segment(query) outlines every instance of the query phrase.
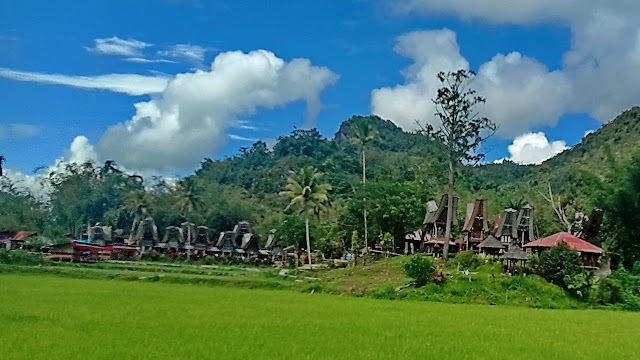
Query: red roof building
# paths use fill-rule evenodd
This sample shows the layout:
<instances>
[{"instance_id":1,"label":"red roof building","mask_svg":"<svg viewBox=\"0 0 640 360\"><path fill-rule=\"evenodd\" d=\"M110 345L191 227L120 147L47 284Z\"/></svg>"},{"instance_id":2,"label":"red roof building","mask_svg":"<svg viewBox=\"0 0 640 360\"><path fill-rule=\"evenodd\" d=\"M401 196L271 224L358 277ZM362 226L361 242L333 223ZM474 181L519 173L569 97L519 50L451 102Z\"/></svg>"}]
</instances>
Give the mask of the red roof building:
<instances>
[{"instance_id":1,"label":"red roof building","mask_svg":"<svg viewBox=\"0 0 640 360\"><path fill-rule=\"evenodd\" d=\"M528 243L523 246L525 248L529 248L535 251L540 252L545 249L548 249L561 243L565 243L572 249L577 251L581 254L585 266L590 267L597 267L597 261L603 250L599 247L567 232L560 232L544 238Z\"/></svg>"},{"instance_id":2,"label":"red roof building","mask_svg":"<svg viewBox=\"0 0 640 360\"><path fill-rule=\"evenodd\" d=\"M0 248L5 248L8 250L15 250L21 248L24 243L27 237L38 235L36 232L26 231L6 230L8 231L0 231Z\"/></svg>"}]
</instances>

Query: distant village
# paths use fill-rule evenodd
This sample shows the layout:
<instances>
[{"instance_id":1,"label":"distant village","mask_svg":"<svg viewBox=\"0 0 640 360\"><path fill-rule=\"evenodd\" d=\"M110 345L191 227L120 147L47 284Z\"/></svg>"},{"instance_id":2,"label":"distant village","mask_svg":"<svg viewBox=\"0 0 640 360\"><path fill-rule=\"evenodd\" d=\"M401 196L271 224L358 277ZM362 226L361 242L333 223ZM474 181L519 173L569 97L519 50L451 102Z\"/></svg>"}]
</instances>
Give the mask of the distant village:
<instances>
[{"instance_id":1,"label":"distant village","mask_svg":"<svg viewBox=\"0 0 640 360\"><path fill-rule=\"evenodd\" d=\"M242 221L231 230L219 232L215 238L208 227L185 222L180 227L169 226L160 233L152 216L135 223L130 233L98 224L88 226L81 239L74 239L70 234L67 242L46 245L36 250L53 260L81 262L94 262L102 260L137 260L144 254L155 256L161 254L173 258L178 256L195 260L210 257L226 259L233 256L236 260L285 265L288 258L298 259L306 264L309 255L306 250L280 244L274 229L269 233L266 243L262 247L260 235L252 233L250 222ZM449 243L449 253L470 251L513 264L520 263L523 267L532 254L539 254L544 250L564 242L580 254L585 268L597 269L603 250L590 242L598 233L603 219L602 210L596 209L589 215L577 213L573 233L561 232L542 238L536 238L534 230L535 209L530 205L524 205L519 209L507 208L502 213L490 215L488 211L488 199L480 196L475 202L466 204L466 214L460 237ZM428 202L423 228L406 235L393 251L379 244L356 251L345 249L341 260L347 260L369 253L395 255L422 253L436 257L442 256L445 240L445 231L448 209L447 196L443 195L440 202L432 201ZM26 245L26 239L38 234L31 231L17 231L5 230L0 232L0 247L9 250L25 249L35 251ZM458 197L453 197L452 210L455 215L458 211ZM311 252L311 259L317 263L321 262L316 252ZM457 216L453 216L452 226L457 226Z\"/></svg>"}]
</instances>

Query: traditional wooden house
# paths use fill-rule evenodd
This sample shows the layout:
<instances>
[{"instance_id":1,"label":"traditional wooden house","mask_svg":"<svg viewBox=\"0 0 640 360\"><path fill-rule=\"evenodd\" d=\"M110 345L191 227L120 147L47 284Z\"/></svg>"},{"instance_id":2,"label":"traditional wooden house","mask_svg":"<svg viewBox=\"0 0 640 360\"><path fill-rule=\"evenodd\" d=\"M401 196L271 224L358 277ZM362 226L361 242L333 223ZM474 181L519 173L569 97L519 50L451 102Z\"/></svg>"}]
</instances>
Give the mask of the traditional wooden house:
<instances>
[{"instance_id":1,"label":"traditional wooden house","mask_svg":"<svg viewBox=\"0 0 640 360\"><path fill-rule=\"evenodd\" d=\"M576 215L577 219L574 228L573 235L577 236L587 241L592 241L598 234L600 230L602 224L603 218L603 209L594 208L589 216L584 215L586 214L578 213L583 216Z\"/></svg>"},{"instance_id":2,"label":"traditional wooden house","mask_svg":"<svg viewBox=\"0 0 640 360\"><path fill-rule=\"evenodd\" d=\"M209 228L205 226L198 226L196 229L196 233L193 241L194 251L204 254L206 250L210 243L209 232Z\"/></svg>"},{"instance_id":3,"label":"traditional wooden house","mask_svg":"<svg viewBox=\"0 0 640 360\"><path fill-rule=\"evenodd\" d=\"M184 241L181 245L180 251L186 253L187 257L191 257L190 256L195 249L194 244L197 233L196 234L195 224L188 222L182 222L181 226L184 237Z\"/></svg>"},{"instance_id":4,"label":"traditional wooden house","mask_svg":"<svg viewBox=\"0 0 640 360\"><path fill-rule=\"evenodd\" d=\"M597 268L599 258L602 254L602 248L601 248L567 232L560 232L544 238L525 244L523 248L528 248L539 254L543 251L561 243L566 243L571 248L579 253L583 261L584 266L588 268Z\"/></svg>"},{"instance_id":5,"label":"traditional wooden house","mask_svg":"<svg viewBox=\"0 0 640 360\"><path fill-rule=\"evenodd\" d=\"M423 228L420 237L423 241L417 245L419 249L428 253L438 252L443 247L446 230L447 213L449 208L448 197L445 193L441 198L440 203L436 205L435 201L430 201L427 205L427 210L423 224ZM458 198L454 196L452 203L452 227L457 225L457 216ZM453 250L455 246L455 242L450 242L451 250Z\"/></svg>"},{"instance_id":6,"label":"traditional wooden house","mask_svg":"<svg viewBox=\"0 0 640 360\"><path fill-rule=\"evenodd\" d=\"M178 252L185 241L184 236L183 229L179 227L175 226L168 226L165 230L165 232L162 240L156 243L155 248L163 252L167 251L168 252Z\"/></svg>"},{"instance_id":7,"label":"traditional wooden house","mask_svg":"<svg viewBox=\"0 0 640 360\"><path fill-rule=\"evenodd\" d=\"M503 252L506 246L500 241L496 239L493 235L489 235L485 240L478 244L478 248L479 252L489 255L498 255Z\"/></svg>"},{"instance_id":8,"label":"traditional wooden house","mask_svg":"<svg viewBox=\"0 0 640 360\"><path fill-rule=\"evenodd\" d=\"M128 245L136 246L140 249L141 253L145 253L146 251L151 250L158 241L159 241L157 227L153 218L152 217L148 217L138 223L137 228L132 233Z\"/></svg>"},{"instance_id":9,"label":"traditional wooden house","mask_svg":"<svg viewBox=\"0 0 640 360\"><path fill-rule=\"evenodd\" d=\"M87 236L90 242L96 244L103 246L107 245L112 243L112 230L111 226L101 226L98 224L92 227L88 227L87 232Z\"/></svg>"},{"instance_id":10,"label":"traditional wooden house","mask_svg":"<svg viewBox=\"0 0 640 360\"><path fill-rule=\"evenodd\" d=\"M475 202L467 204L467 211L463 231L465 239L464 249L478 252L477 245L483 241L485 233L489 232L488 219L487 197L479 197Z\"/></svg>"},{"instance_id":11,"label":"traditional wooden house","mask_svg":"<svg viewBox=\"0 0 640 360\"><path fill-rule=\"evenodd\" d=\"M500 240L503 244L507 245L516 244L520 246L532 240L533 238L533 225L534 213L532 205L525 205L518 211L512 208L505 209L501 216L493 218L500 221L495 232L495 237Z\"/></svg>"},{"instance_id":12,"label":"traditional wooden house","mask_svg":"<svg viewBox=\"0 0 640 360\"><path fill-rule=\"evenodd\" d=\"M210 249L212 253L230 254L234 252L235 246L235 242L236 236L235 232L231 231L225 231L220 233L218 240L215 245L215 246Z\"/></svg>"},{"instance_id":13,"label":"traditional wooden house","mask_svg":"<svg viewBox=\"0 0 640 360\"><path fill-rule=\"evenodd\" d=\"M517 224L517 239L515 239L516 243L520 246L522 246L527 243L534 239L534 235L533 231L534 227L534 209L532 205L526 204L520 210L518 215Z\"/></svg>"},{"instance_id":14,"label":"traditional wooden house","mask_svg":"<svg viewBox=\"0 0 640 360\"><path fill-rule=\"evenodd\" d=\"M28 231L7 230L3 231L0 231L0 248L4 248L8 250L16 250L22 248L27 238L33 236L37 236L37 232Z\"/></svg>"},{"instance_id":15,"label":"traditional wooden house","mask_svg":"<svg viewBox=\"0 0 640 360\"><path fill-rule=\"evenodd\" d=\"M247 233L242 236L242 243L236 250L237 253L249 256L258 255L259 253L259 244L260 238L257 234Z\"/></svg>"},{"instance_id":16,"label":"traditional wooden house","mask_svg":"<svg viewBox=\"0 0 640 360\"><path fill-rule=\"evenodd\" d=\"M497 229L495 233L495 238L499 239L502 244L504 244L505 248L513 242L513 240L517 238L517 216L518 214L516 210L512 208L509 208L504 210L503 214L500 218L500 222Z\"/></svg>"}]
</instances>

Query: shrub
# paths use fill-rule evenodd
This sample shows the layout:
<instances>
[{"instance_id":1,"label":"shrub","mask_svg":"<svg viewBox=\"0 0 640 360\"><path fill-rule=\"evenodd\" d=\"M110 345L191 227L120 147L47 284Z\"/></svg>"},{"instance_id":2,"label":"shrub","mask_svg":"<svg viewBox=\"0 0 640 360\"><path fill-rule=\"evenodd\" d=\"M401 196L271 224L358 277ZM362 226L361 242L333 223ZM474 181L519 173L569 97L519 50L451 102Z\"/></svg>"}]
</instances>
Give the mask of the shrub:
<instances>
[{"instance_id":1,"label":"shrub","mask_svg":"<svg viewBox=\"0 0 640 360\"><path fill-rule=\"evenodd\" d=\"M621 285L619 281L615 279L609 278L604 278L599 281L598 291L596 297L597 301L606 304L615 304L623 301L623 290Z\"/></svg>"},{"instance_id":2,"label":"shrub","mask_svg":"<svg viewBox=\"0 0 640 360\"><path fill-rule=\"evenodd\" d=\"M632 273L635 275L640 275L640 260L639 260L635 262L632 269Z\"/></svg>"},{"instance_id":3,"label":"shrub","mask_svg":"<svg viewBox=\"0 0 640 360\"><path fill-rule=\"evenodd\" d=\"M379 287L372 293L372 297L376 299L383 299L392 300L396 298L396 292L393 286L388 284L387 285L383 285Z\"/></svg>"},{"instance_id":4,"label":"shrub","mask_svg":"<svg viewBox=\"0 0 640 360\"><path fill-rule=\"evenodd\" d=\"M17 250L9 251L5 249L0 249L0 263L5 264L30 265L38 265L44 263L44 260L41 253L30 253L26 251L22 250Z\"/></svg>"},{"instance_id":5,"label":"shrub","mask_svg":"<svg viewBox=\"0 0 640 360\"><path fill-rule=\"evenodd\" d=\"M562 243L544 252L540 257L540 271L542 276L548 281L558 285L568 290L573 296L584 297L588 296L589 290L591 288L593 277L593 273L585 270L583 267L582 261L578 252L572 249L566 243Z\"/></svg>"},{"instance_id":6,"label":"shrub","mask_svg":"<svg viewBox=\"0 0 640 360\"><path fill-rule=\"evenodd\" d=\"M457 254L453 259L453 264L458 266L462 269L475 269L479 267L484 261L477 255L473 253L474 252L469 250L467 251L463 251Z\"/></svg>"},{"instance_id":7,"label":"shrub","mask_svg":"<svg viewBox=\"0 0 640 360\"><path fill-rule=\"evenodd\" d=\"M422 255L414 255L409 262L404 265L405 272L407 276L411 278L416 286L420 287L426 285L429 281L433 273L436 271L437 267L430 259Z\"/></svg>"}]
</instances>

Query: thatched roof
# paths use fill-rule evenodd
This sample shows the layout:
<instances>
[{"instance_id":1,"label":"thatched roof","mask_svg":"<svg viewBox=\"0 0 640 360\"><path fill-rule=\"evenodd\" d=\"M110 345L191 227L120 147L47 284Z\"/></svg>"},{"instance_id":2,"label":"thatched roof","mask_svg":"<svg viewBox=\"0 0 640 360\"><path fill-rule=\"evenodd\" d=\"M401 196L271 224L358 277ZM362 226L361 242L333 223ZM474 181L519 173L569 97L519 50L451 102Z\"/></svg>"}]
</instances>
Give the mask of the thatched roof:
<instances>
[{"instance_id":1,"label":"thatched roof","mask_svg":"<svg viewBox=\"0 0 640 360\"><path fill-rule=\"evenodd\" d=\"M526 253L523 249L516 245L512 245L510 249L504 254L501 257L501 259L512 260L528 260L532 257L530 255Z\"/></svg>"},{"instance_id":2,"label":"thatched roof","mask_svg":"<svg viewBox=\"0 0 640 360\"><path fill-rule=\"evenodd\" d=\"M504 248L504 245L492 235L489 235L486 239L481 242L478 246L479 249L500 249Z\"/></svg>"}]
</instances>

